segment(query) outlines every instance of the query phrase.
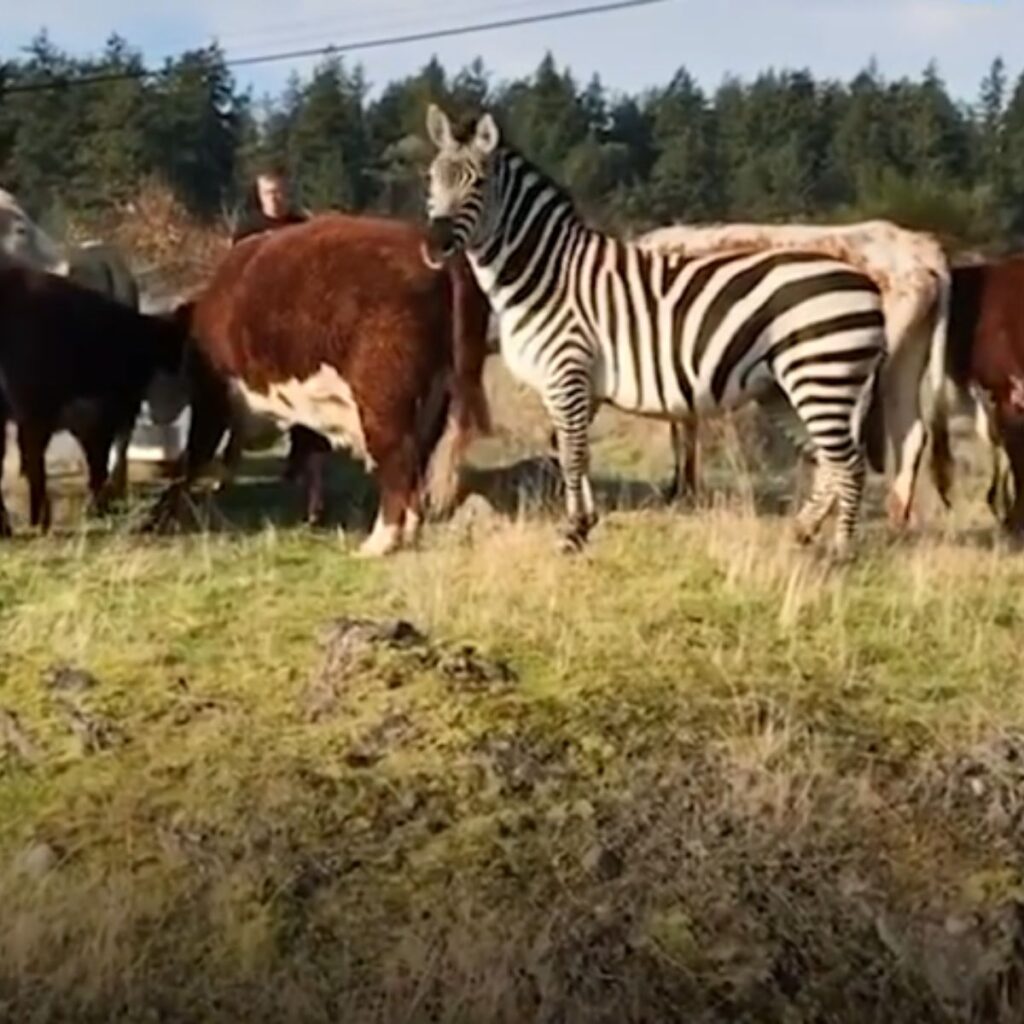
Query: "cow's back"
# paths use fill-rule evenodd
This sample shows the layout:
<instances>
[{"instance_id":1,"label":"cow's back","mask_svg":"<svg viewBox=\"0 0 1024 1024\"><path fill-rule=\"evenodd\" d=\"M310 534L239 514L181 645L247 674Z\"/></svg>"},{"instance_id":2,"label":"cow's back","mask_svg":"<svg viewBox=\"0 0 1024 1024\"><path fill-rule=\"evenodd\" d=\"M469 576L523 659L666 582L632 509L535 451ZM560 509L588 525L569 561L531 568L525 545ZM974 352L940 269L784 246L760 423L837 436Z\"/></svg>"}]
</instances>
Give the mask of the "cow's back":
<instances>
[{"instance_id":1,"label":"cow's back","mask_svg":"<svg viewBox=\"0 0 1024 1024\"><path fill-rule=\"evenodd\" d=\"M196 303L192 330L216 371L244 381L248 389L265 390L276 382L312 378L326 363L359 390L388 389L397 377L422 375L435 360L448 361L450 303L447 277L425 266L420 257L421 234L414 226L378 218L325 215L314 220L240 242L226 255Z\"/></svg>"},{"instance_id":2,"label":"cow's back","mask_svg":"<svg viewBox=\"0 0 1024 1024\"><path fill-rule=\"evenodd\" d=\"M73 397L93 397L118 401L121 393L135 394L156 368L171 369L180 358L182 331L168 322L139 314L100 294L52 274L21 267L0 269L0 367L12 405L29 405L38 410L57 408Z\"/></svg>"},{"instance_id":3,"label":"cow's back","mask_svg":"<svg viewBox=\"0 0 1024 1024\"><path fill-rule=\"evenodd\" d=\"M67 257L67 277L77 284L95 291L133 309L138 309L140 300L138 284L126 260L115 247L102 243L91 243L70 250Z\"/></svg>"},{"instance_id":4,"label":"cow's back","mask_svg":"<svg viewBox=\"0 0 1024 1024\"><path fill-rule=\"evenodd\" d=\"M972 380L995 395L1005 389L1011 378L1024 372L1024 257L995 262L957 266L952 271L952 298L948 352L948 372L954 381L962 387Z\"/></svg>"}]
</instances>

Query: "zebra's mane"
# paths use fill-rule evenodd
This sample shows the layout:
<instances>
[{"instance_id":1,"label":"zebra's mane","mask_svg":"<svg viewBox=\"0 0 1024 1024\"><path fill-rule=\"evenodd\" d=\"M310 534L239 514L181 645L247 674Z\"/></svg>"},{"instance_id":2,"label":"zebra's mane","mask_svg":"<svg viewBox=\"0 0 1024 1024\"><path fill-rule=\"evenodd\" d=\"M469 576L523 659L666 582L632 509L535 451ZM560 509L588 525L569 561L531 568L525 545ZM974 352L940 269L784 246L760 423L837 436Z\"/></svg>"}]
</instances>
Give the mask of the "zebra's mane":
<instances>
[{"instance_id":1,"label":"zebra's mane","mask_svg":"<svg viewBox=\"0 0 1024 1024\"><path fill-rule=\"evenodd\" d=\"M558 198L569 205L578 219L582 219L575 201L568 189L558 181L554 176L528 157L515 145L506 141L502 130L502 140L492 157L499 159L516 158L530 171L542 178L556 193ZM452 123L452 137L459 145L466 146L473 142L481 114L469 114Z\"/></svg>"},{"instance_id":2,"label":"zebra's mane","mask_svg":"<svg viewBox=\"0 0 1024 1024\"><path fill-rule=\"evenodd\" d=\"M541 167L533 160L526 156L517 147L503 142L498 148L496 156L517 159L523 164L526 170L535 174L555 193L558 200L568 206L577 220L589 227L580 212L576 202L570 191L550 173Z\"/></svg>"}]
</instances>

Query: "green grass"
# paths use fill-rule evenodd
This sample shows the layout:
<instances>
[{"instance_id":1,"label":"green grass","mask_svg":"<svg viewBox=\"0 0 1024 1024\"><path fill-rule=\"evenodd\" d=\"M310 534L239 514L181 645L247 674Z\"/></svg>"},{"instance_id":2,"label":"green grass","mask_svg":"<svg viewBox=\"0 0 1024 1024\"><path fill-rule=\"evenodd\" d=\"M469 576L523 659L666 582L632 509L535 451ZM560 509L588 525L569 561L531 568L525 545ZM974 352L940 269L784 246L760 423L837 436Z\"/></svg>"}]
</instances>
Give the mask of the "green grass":
<instances>
[{"instance_id":1,"label":"green grass","mask_svg":"<svg viewBox=\"0 0 1024 1024\"><path fill-rule=\"evenodd\" d=\"M841 570L790 543L787 518L753 508L750 486L727 472L728 496L697 514L631 506L608 512L582 558L555 556L553 520L540 515L430 528L422 549L373 564L350 557L356 538L290 527L287 497L267 523L241 516L242 529L157 539L135 537L122 524L11 544L0 551L0 708L13 712L34 749L30 760L0 745L0 1020L29 1021L848 1021L1019 1020L1011 914L1023 877L1016 828L1024 761L1024 694L1019 685L1024 563L1004 548L973 500L950 523L936 513L909 539L893 539L873 513L856 564ZM322 674L321 627L341 615L409 619L443 649L467 643L516 671L512 685L464 684L414 652L381 651L344 672ZM661 427L598 423L599 471L638 483L606 494L653 506L642 480L659 481L668 448ZM86 751L43 677L61 662L90 671L99 683L74 699L92 720L117 726L107 749ZM500 462L543 435L539 429L484 448L484 461ZM319 684L333 694L327 713L311 715L311 693Z\"/></svg>"}]
</instances>

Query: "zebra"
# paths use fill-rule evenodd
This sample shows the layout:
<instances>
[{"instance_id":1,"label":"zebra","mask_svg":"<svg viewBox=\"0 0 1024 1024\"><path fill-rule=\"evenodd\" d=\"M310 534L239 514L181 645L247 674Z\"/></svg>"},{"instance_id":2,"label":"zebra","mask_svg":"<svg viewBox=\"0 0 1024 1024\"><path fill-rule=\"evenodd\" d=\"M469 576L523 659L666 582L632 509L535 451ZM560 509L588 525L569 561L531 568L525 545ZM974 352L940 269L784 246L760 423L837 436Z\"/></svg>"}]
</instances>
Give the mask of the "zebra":
<instances>
[{"instance_id":1,"label":"zebra","mask_svg":"<svg viewBox=\"0 0 1024 1024\"><path fill-rule=\"evenodd\" d=\"M501 355L514 375L539 393L557 436L568 520L560 545L565 551L581 550L598 519L589 477L588 428L601 402L644 416L683 421L733 408L777 385L793 406L815 444L818 457L811 495L796 516L797 539L809 543L838 503L834 547L837 558L848 557L864 488L865 464L861 431L885 349L884 321L878 288L864 273L817 252L771 250L688 257L651 251L589 228L578 215L571 199L551 178L500 139L498 126L489 112L458 132L439 106L429 106L426 131L437 150L428 172L428 230L422 256L434 267L463 250L498 319Z\"/></svg>"}]
</instances>

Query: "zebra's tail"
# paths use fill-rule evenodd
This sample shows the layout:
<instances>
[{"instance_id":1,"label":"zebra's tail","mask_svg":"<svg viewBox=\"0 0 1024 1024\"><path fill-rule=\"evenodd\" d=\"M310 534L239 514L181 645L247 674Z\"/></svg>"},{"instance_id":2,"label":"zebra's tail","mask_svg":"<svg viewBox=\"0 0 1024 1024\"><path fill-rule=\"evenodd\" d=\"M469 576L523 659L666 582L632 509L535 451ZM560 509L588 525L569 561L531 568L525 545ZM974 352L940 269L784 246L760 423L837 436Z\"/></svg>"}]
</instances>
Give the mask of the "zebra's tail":
<instances>
[{"instance_id":1,"label":"zebra's tail","mask_svg":"<svg viewBox=\"0 0 1024 1024\"><path fill-rule=\"evenodd\" d=\"M447 374L443 397L427 398L421 418L424 427L420 449L424 456L424 492L431 515L437 517L449 512L457 501L459 490L459 469L466 450L476 436L491 433L490 409L483 383L484 364L489 353L487 341L490 305L474 279L464 258L460 258L446 267L451 307L451 339L452 365Z\"/></svg>"}]
</instances>

